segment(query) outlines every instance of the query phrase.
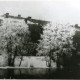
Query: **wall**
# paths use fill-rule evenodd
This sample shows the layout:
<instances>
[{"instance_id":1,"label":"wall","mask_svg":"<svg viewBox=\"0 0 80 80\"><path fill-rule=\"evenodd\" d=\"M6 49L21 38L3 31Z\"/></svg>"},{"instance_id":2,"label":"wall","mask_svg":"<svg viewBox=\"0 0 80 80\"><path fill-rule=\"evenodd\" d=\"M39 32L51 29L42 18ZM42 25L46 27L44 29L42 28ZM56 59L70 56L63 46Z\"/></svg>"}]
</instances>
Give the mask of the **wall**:
<instances>
[{"instance_id":1,"label":"wall","mask_svg":"<svg viewBox=\"0 0 80 80\"><path fill-rule=\"evenodd\" d=\"M31 68L29 67L33 68L31 67L36 68L47 68L48 66L46 64L46 60L44 56L38 56L40 57L36 56L32 56L28 57L29 56L25 57L27 56L23 56L22 62L20 67L24 67ZM0 56L0 67L4 67L8 66L8 56L5 54L1 55ZM15 67L19 67L20 61L21 60L20 57L21 56L17 56L15 59L15 64L14 62L15 66ZM52 62L51 66L54 67L56 67L56 63L52 61Z\"/></svg>"},{"instance_id":2,"label":"wall","mask_svg":"<svg viewBox=\"0 0 80 80\"><path fill-rule=\"evenodd\" d=\"M1 56L0 54L0 67L4 67L8 66L8 56L6 54L2 54Z\"/></svg>"},{"instance_id":3,"label":"wall","mask_svg":"<svg viewBox=\"0 0 80 80\"><path fill-rule=\"evenodd\" d=\"M40 68L47 68L48 66L46 64L46 60L44 56L41 56L37 57L39 56L34 56L28 57L24 56L20 67L24 67L31 68L29 67ZM19 55L17 58L16 56L15 62L15 66L18 67L19 67L20 61L21 60ZM56 67L56 63L52 61L52 62L51 66L54 67Z\"/></svg>"}]
</instances>

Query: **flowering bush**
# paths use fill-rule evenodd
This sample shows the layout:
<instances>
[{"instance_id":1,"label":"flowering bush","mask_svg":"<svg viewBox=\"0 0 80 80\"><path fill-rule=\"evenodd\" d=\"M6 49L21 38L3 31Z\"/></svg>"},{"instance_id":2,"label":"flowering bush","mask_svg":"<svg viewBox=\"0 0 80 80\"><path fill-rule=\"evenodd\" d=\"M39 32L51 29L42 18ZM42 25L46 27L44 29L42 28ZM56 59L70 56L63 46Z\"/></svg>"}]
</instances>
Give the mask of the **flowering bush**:
<instances>
[{"instance_id":1,"label":"flowering bush","mask_svg":"<svg viewBox=\"0 0 80 80\"><path fill-rule=\"evenodd\" d=\"M55 61L56 59L57 61L58 57L65 55L64 54L68 56L72 56L72 49L76 49L73 47L73 36L75 33L75 28L71 26L68 24L65 25L61 24L48 24L48 25L44 27L43 34L42 36L41 34L41 40L38 41L40 42L37 49L38 52L37 55L47 55L54 58Z\"/></svg>"},{"instance_id":2,"label":"flowering bush","mask_svg":"<svg viewBox=\"0 0 80 80\"><path fill-rule=\"evenodd\" d=\"M23 36L24 35L27 33L27 36L29 34L28 27L23 20L16 20L18 19L14 20L16 19L11 19L3 18L3 21L1 26L0 27L0 48L3 48L1 47L5 48L10 39L11 39L11 40L13 44L13 46L19 45L21 40L21 36L22 38ZM24 33L25 33L25 34L24 34Z\"/></svg>"}]
</instances>

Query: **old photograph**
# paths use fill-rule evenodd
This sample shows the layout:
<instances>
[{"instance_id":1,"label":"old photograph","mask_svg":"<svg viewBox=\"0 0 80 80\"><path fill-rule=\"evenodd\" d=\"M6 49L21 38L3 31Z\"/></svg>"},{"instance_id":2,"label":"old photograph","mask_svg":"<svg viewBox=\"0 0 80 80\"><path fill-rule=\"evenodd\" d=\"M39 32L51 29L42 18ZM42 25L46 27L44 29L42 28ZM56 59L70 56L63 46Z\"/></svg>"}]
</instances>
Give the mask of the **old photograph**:
<instances>
[{"instance_id":1,"label":"old photograph","mask_svg":"<svg viewBox=\"0 0 80 80\"><path fill-rule=\"evenodd\" d=\"M14 1L15 0L10 1L6 1L4 0L5 1L0 1L0 79L80 79L80 1L78 0L25 0L27 1L22 0L18 1L20 0Z\"/></svg>"}]
</instances>

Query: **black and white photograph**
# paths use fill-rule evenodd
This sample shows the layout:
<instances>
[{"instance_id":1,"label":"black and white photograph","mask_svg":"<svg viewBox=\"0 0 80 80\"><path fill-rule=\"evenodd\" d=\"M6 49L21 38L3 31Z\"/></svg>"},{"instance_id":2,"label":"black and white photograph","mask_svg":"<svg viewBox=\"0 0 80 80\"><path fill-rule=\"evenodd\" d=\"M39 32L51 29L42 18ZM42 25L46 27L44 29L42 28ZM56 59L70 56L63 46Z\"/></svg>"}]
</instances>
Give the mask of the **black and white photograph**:
<instances>
[{"instance_id":1,"label":"black and white photograph","mask_svg":"<svg viewBox=\"0 0 80 80\"><path fill-rule=\"evenodd\" d=\"M0 1L0 79L45 79L80 79L80 0L25 0L13 0L9 1L7 0L3 0L5 1Z\"/></svg>"}]
</instances>

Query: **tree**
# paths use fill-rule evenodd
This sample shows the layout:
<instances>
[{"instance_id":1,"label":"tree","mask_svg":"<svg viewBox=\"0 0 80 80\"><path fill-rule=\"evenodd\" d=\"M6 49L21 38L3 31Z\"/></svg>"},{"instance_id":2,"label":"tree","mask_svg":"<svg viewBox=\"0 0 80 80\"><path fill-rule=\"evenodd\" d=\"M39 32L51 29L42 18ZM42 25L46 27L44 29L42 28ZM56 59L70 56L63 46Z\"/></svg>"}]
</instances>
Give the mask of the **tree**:
<instances>
[{"instance_id":1,"label":"tree","mask_svg":"<svg viewBox=\"0 0 80 80\"><path fill-rule=\"evenodd\" d=\"M73 45L75 48L75 50L73 52L72 61L72 65L76 66L76 65L80 63L80 29L77 29L74 36L73 37Z\"/></svg>"},{"instance_id":2,"label":"tree","mask_svg":"<svg viewBox=\"0 0 80 80\"><path fill-rule=\"evenodd\" d=\"M9 18L3 18L3 21L1 26L0 27L0 49L6 52L7 52L8 56L8 65L10 66L14 66L14 62L15 58L17 55L22 56L25 54L27 55L27 52L25 48L23 48L27 46L24 44L26 44L30 42L30 36L29 38L30 33L28 29L28 27L26 23L25 24L24 20L10 19L11 18L7 19Z\"/></svg>"},{"instance_id":3,"label":"tree","mask_svg":"<svg viewBox=\"0 0 80 80\"><path fill-rule=\"evenodd\" d=\"M67 57L71 57L72 55L72 50L76 48L73 47L73 36L75 33L75 28L71 26L68 24L64 25L60 24L48 24L48 25L44 27L43 34L42 36L41 34L41 40L38 41L40 42L37 49L38 53L37 55L45 55L46 57L46 55L50 57L50 61L51 59L57 62L58 66L60 66L59 63L60 59L65 59ZM65 63L67 62L62 62L62 64ZM67 60L62 60L65 61Z\"/></svg>"}]
</instances>

